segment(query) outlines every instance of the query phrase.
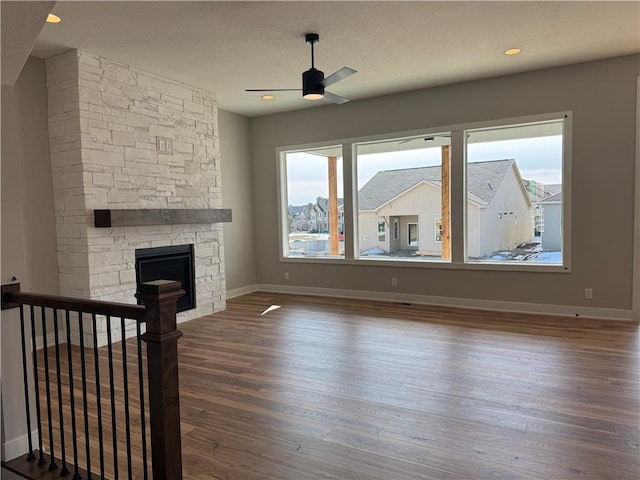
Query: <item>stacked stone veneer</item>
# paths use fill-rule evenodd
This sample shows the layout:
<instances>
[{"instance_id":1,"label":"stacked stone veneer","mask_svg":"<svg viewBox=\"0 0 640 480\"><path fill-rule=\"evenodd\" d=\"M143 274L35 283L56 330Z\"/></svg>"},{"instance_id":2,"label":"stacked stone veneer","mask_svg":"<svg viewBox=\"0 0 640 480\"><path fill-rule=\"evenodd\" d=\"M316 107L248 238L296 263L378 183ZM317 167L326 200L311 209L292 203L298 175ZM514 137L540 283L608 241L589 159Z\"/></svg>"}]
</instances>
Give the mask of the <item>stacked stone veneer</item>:
<instances>
[{"instance_id":1,"label":"stacked stone veneer","mask_svg":"<svg viewBox=\"0 0 640 480\"><path fill-rule=\"evenodd\" d=\"M135 249L194 243L197 309L179 313L178 321L183 321L224 309L226 298L222 229L221 224L190 224L169 226L102 228L94 228L93 209L186 208L221 208L220 169L216 98L213 94L170 79L82 51L73 50L46 60L49 104L48 120L57 230L57 251L61 294L126 303L135 303ZM156 136L172 139L173 153L160 153L156 147ZM97 331L104 334L104 325L99 325Z\"/></svg>"}]
</instances>

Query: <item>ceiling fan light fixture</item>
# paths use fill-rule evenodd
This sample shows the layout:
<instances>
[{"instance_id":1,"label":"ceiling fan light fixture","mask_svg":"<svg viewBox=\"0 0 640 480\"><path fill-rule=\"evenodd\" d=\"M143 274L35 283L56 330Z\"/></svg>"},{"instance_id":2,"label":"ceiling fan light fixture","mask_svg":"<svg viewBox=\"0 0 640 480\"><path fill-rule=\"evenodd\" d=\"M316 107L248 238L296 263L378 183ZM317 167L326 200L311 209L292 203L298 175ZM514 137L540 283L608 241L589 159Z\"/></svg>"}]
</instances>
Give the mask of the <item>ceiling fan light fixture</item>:
<instances>
[{"instance_id":1,"label":"ceiling fan light fixture","mask_svg":"<svg viewBox=\"0 0 640 480\"><path fill-rule=\"evenodd\" d=\"M303 98L310 100L316 100L324 98L324 87L323 83L324 79L324 74L322 71L312 68L302 73L303 93Z\"/></svg>"}]
</instances>

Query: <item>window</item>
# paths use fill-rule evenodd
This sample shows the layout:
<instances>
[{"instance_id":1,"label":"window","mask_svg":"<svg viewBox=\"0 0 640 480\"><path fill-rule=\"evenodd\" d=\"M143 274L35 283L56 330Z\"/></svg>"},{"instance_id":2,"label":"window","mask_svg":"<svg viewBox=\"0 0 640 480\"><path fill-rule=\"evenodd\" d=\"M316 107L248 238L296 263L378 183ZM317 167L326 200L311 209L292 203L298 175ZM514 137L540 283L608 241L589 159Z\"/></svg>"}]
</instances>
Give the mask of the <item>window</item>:
<instances>
[{"instance_id":1,"label":"window","mask_svg":"<svg viewBox=\"0 0 640 480\"><path fill-rule=\"evenodd\" d=\"M524 262L563 264L561 233L563 185L563 131L564 119L545 122L466 130L466 180L467 185L466 208L466 225L467 233L466 256L468 262L499 263ZM528 220L519 222L519 217Z\"/></svg>"},{"instance_id":2,"label":"window","mask_svg":"<svg viewBox=\"0 0 640 480\"><path fill-rule=\"evenodd\" d=\"M281 176L285 182L284 195L282 199L287 211L287 222L285 236L283 243L283 255L289 257L300 257L339 258L344 256L344 240L341 235L344 218L338 213L343 204L342 159L342 147L326 147L317 149L282 153Z\"/></svg>"},{"instance_id":3,"label":"window","mask_svg":"<svg viewBox=\"0 0 640 480\"><path fill-rule=\"evenodd\" d=\"M357 254L361 259L371 260L392 259L396 261L448 261L449 256L443 254L443 243L435 241L434 224L435 218L443 218L444 210L449 211L449 165L451 132L444 132L383 141L357 144L355 148L357 167L358 210L357 214L358 232ZM388 225L393 221L393 240L387 242L380 229L385 226L377 221L382 217ZM417 250L419 236L424 241ZM378 236L373 235L377 228Z\"/></svg>"},{"instance_id":4,"label":"window","mask_svg":"<svg viewBox=\"0 0 640 480\"><path fill-rule=\"evenodd\" d=\"M408 230L408 245L411 246L417 246L419 245L418 240L418 224L416 223L409 223L407 224Z\"/></svg>"},{"instance_id":5,"label":"window","mask_svg":"<svg viewBox=\"0 0 640 480\"><path fill-rule=\"evenodd\" d=\"M437 218L435 221L435 242L441 243L442 242L443 230L442 218Z\"/></svg>"},{"instance_id":6,"label":"window","mask_svg":"<svg viewBox=\"0 0 640 480\"><path fill-rule=\"evenodd\" d=\"M378 220L378 241L383 243L386 239L386 224L384 219L380 220Z\"/></svg>"},{"instance_id":7,"label":"window","mask_svg":"<svg viewBox=\"0 0 640 480\"><path fill-rule=\"evenodd\" d=\"M279 167L283 258L317 258L338 261L407 264L432 264L437 268L503 269L570 271L570 208L571 114L568 112L439 128L427 131L349 140L342 145L281 150ZM349 161L343 163L342 152Z\"/></svg>"}]
</instances>

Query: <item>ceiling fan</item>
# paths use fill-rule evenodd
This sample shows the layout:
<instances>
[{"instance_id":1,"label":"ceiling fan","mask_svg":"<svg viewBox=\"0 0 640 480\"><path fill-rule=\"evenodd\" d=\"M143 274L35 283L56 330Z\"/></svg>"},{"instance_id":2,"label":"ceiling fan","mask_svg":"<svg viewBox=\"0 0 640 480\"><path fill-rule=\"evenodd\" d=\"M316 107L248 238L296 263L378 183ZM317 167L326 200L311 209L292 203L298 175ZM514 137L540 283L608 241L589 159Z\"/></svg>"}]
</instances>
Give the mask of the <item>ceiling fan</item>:
<instances>
[{"instance_id":1,"label":"ceiling fan","mask_svg":"<svg viewBox=\"0 0 640 480\"><path fill-rule=\"evenodd\" d=\"M348 99L332 93L325 90L325 88L357 72L350 67L343 67L332 74L325 78L323 72L315 68L314 57L314 46L319 40L319 34L315 33L309 33L305 35L305 42L311 45L311 68L302 73L302 89L246 89L247 92L263 92L286 91L302 91L303 97L310 100L316 100L324 98L337 104L342 104L348 102Z\"/></svg>"}]
</instances>

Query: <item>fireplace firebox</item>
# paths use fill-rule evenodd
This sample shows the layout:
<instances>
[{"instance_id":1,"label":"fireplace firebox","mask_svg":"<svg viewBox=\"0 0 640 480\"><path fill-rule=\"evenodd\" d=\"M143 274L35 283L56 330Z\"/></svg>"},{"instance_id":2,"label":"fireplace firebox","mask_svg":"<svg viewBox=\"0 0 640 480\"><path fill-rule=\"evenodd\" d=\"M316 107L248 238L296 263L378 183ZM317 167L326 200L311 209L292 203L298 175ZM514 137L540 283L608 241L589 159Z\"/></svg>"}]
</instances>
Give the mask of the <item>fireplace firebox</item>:
<instances>
[{"instance_id":1,"label":"fireplace firebox","mask_svg":"<svg viewBox=\"0 0 640 480\"><path fill-rule=\"evenodd\" d=\"M180 312L192 309L196 307L195 288L194 244L184 245L139 249L135 249L135 260L136 280L137 284L157 280L172 280L181 282L182 289L187 293L177 301L177 311Z\"/></svg>"}]
</instances>

